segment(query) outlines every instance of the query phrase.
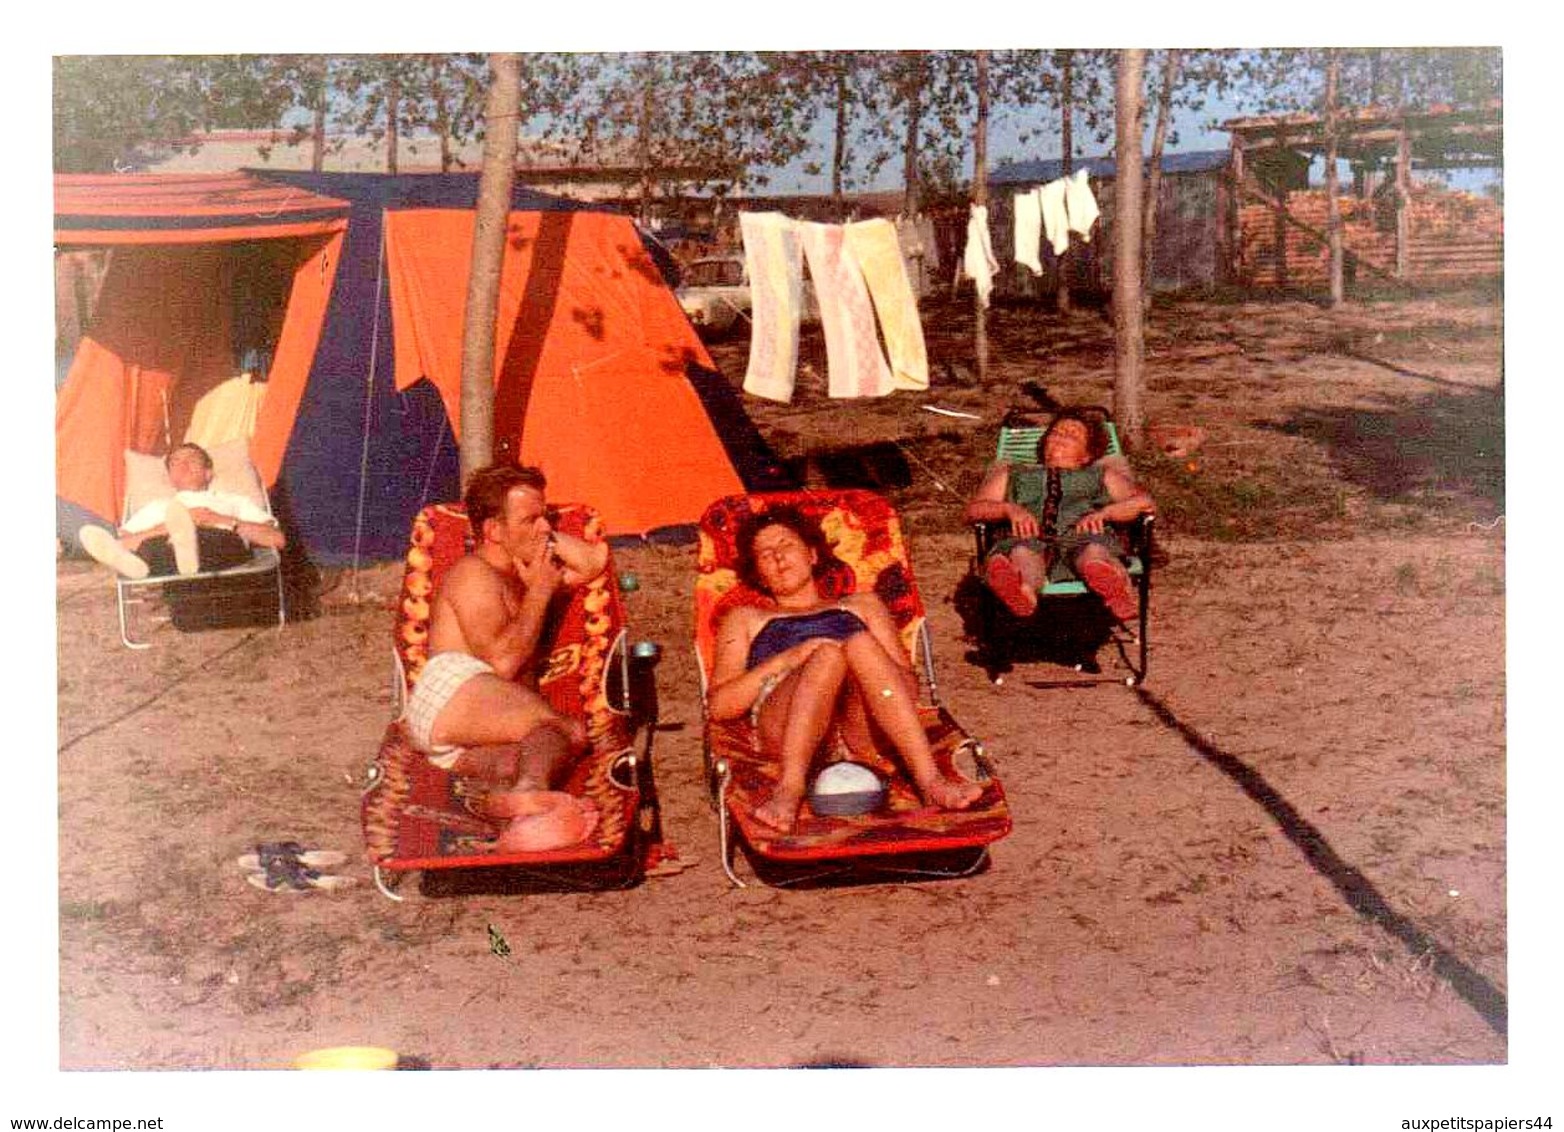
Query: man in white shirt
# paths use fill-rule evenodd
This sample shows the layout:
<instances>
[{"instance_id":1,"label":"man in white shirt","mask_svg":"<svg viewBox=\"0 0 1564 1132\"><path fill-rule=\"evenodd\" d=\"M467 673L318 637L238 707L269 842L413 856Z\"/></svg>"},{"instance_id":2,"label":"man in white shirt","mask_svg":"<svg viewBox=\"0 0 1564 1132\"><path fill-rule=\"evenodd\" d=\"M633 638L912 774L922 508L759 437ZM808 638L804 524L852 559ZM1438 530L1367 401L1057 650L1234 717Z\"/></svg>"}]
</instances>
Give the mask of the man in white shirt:
<instances>
[{"instance_id":1,"label":"man in white shirt","mask_svg":"<svg viewBox=\"0 0 1564 1132\"><path fill-rule=\"evenodd\" d=\"M252 545L281 549L287 540L273 518L249 498L212 489L213 465L210 455L197 444L183 444L170 451L164 460L176 495L150 502L130 516L115 536L102 527L86 526L78 533L81 543L91 556L130 578L142 578L150 575L189 574L223 569L250 561Z\"/></svg>"}]
</instances>

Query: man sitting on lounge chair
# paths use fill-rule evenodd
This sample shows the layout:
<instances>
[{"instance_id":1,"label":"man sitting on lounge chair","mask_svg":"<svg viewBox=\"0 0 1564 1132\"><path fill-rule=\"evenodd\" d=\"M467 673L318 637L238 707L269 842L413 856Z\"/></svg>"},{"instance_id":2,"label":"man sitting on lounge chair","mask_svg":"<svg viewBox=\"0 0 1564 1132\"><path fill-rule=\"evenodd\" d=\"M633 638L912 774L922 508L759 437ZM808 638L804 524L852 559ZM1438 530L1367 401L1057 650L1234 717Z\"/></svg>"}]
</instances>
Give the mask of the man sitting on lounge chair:
<instances>
[{"instance_id":1,"label":"man sitting on lounge chair","mask_svg":"<svg viewBox=\"0 0 1564 1132\"><path fill-rule=\"evenodd\" d=\"M408 702L404 723L414 745L440 767L458 774L511 783L517 791L551 790L586 744L583 724L555 713L535 689L515 678L533 668L550 604L560 589L588 582L607 568L608 548L552 530L544 500L545 478L536 468L502 464L479 470L471 479L463 500L477 546L445 573L430 610L429 658Z\"/></svg>"},{"instance_id":2,"label":"man sitting on lounge chair","mask_svg":"<svg viewBox=\"0 0 1564 1132\"><path fill-rule=\"evenodd\" d=\"M175 495L151 501L131 515L116 535L101 526L84 526L77 537L85 550L98 561L131 578L217 571L250 562L252 544L281 550L287 540L272 516L246 497L211 489L214 472L212 457L199 445L187 443L170 450L164 461Z\"/></svg>"}]
</instances>

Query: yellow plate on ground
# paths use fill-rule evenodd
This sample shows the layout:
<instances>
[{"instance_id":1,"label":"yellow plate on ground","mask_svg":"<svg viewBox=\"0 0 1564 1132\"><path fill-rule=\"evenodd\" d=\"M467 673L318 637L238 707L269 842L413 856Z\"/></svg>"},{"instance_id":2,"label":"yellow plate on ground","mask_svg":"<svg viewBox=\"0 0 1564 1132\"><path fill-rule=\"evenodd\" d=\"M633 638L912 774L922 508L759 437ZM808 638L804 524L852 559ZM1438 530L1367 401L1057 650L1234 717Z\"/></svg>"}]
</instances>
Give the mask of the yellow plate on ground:
<instances>
[{"instance_id":1,"label":"yellow plate on ground","mask_svg":"<svg viewBox=\"0 0 1564 1132\"><path fill-rule=\"evenodd\" d=\"M381 1047L361 1046L344 1046L327 1048L308 1052L299 1056L294 1063L295 1069L306 1070L336 1069L357 1070L385 1070L394 1069L398 1062L398 1054L393 1050Z\"/></svg>"}]
</instances>

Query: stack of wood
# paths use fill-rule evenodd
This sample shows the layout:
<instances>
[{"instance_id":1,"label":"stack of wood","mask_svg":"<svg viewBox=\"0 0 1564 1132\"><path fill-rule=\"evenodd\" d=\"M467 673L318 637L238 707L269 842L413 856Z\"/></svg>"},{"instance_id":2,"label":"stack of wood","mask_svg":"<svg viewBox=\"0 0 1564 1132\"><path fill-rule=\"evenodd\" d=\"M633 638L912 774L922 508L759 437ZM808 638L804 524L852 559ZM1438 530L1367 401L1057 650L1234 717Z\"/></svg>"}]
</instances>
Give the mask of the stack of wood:
<instances>
[{"instance_id":1,"label":"stack of wood","mask_svg":"<svg viewBox=\"0 0 1564 1132\"><path fill-rule=\"evenodd\" d=\"M1500 276L1503 268L1503 216L1496 201L1470 193L1455 192L1437 186L1415 185L1409 205L1409 282L1418 283ZM1238 281L1251 286L1316 286L1329 284L1329 254L1326 240L1328 202L1323 189L1289 192L1285 198L1285 268L1277 261L1277 210L1250 198L1240 210ZM1396 260L1395 212L1392 197L1387 193L1378 199L1337 197L1349 274L1365 280L1393 278Z\"/></svg>"}]
</instances>

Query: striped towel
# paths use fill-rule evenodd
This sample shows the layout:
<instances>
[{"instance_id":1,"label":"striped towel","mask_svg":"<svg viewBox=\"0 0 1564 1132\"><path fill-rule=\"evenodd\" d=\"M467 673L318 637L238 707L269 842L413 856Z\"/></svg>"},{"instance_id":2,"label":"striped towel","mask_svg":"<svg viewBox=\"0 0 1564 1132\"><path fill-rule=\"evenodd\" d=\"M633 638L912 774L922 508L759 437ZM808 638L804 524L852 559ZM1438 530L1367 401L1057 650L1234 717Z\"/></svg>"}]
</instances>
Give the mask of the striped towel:
<instances>
[{"instance_id":1,"label":"striped towel","mask_svg":"<svg viewBox=\"0 0 1564 1132\"><path fill-rule=\"evenodd\" d=\"M900 248L896 226L889 219L872 219L846 225L845 232L847 250L857 259L880 322L880 327L888 353L894 388L924 390L930 385L926 349L917 303Z\"/></svg>"},{"instance_id":2,"label":"striped towel","mask_svg":"<svg viewBox=\"0 0 1564 1132\"><path fill-rule=\"evenodd\" d=\"M743 389L750 394L786 403L792 399L797 364L802 303L802 251L796 222L779 213L741 213L739 218L751 290L752 318L750 353Z\"/></svg>"},{"instance_id":3,"label":"striped towel","mask_svg":"<svg viewBox=\"0 0 1564 1132\"><path fill-rule=\"evenodd\" d=\"M847 243L844 226L801 221L802 242L820 309L827 350L829 396L836 398L882 396L896 388L879 342L873 308L861 268Z\"/></svg>"}]
</instances>

